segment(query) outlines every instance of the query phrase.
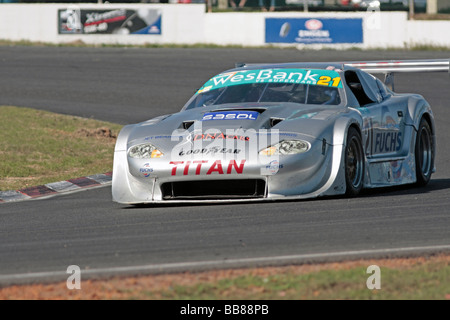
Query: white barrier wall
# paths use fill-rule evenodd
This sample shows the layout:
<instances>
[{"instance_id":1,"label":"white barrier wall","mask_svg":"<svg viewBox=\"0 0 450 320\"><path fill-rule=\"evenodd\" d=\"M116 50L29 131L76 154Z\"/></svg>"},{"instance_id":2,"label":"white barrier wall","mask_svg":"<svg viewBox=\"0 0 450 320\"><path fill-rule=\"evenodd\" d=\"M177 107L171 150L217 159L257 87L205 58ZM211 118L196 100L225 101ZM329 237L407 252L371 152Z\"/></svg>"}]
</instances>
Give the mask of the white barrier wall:
<instances>
[{"instance_id":1,"label":"white barrier wall","mask_svg":"<svg viewBox=\"0 0 450 320\"><path fill-rule=\"evenodd\" d=\"M446 47L450 47L450 21L442 21L414 20L412 21L407 21L406 24L407 33L406 37L406 41L409 46L420 45L429 45Z\"/></svg>"},{"instance_id":2,"label":"white barrier wall","mask_svg":"<svg viewBox=\"0 0 450 320\"><path fill-rule=\"evenodd\" d=\"M360 18L363 20L363 44L348 44L310 45L317 47L323 47L323 46L339 48L355 47L368 48L379 48L404 47L407 37L407 31L405 23L407 22L407 12L355 12L351 13L331 12L311 12L307 13L301 12L277 12L265 13L219 13L207 14L205 18L205 42L214 44L225 45L245 45L260 46L269 44L265 42L265 26L266 18L291 19L303 18L306 19L335 18L339 19ZM295 44L279 44L282 45L296 45ZM450 28L450 22L446 23ZM450 47L450 38L448 44Z\"/></svg>"},{"instance_id":3,"label":"white barrier wall","mask_svg":"<svg viewBox=\"0 0 450 320\"><path fill-rule=\"evenodd\" d=\"M261 46L265 44L264 39L264 21L265 13L253 13L249 14L243 13L208 13L205 18L205 43L221 45L238 45Z\"/></svg>"},{"instance_id":4,"label":"white barrier wall","mask_svg":"<svg viewBox=\"0 0 450 320\"><path fill-rule=\"evenodd\" d=\"M335 12L249 12L207 13L203 4L84 4L77 6L65 4L0 4L0 39L4 40L55 43L65 43L81 41L88 44L196 44L259 46L271 45L282 46L309 46L315 48L330 47L340 49L351 47L359 47L363 49L376 48L404 48L408 46L422 45L445 46L450 48L450 38L447 33L450 28L450 21L431 21L407 20L407 12L349 12L345 13ZM140 10L156 12L160 15L161 21L156 33L140 34L66 34L61 31L60 11L71 7L86 11L112 10L123 9L138 11ZM285 43L268 41L266 27L276 19L296 25L308 20L331 21L336 24L345 25L349 21L356 20L361 21L359 28L347 29L344 33L361 33L359 41L347 43L343 42L337 43L309 44L291 42ZM321 21L319 26L312 25L309 31L334 32L332 28L321 27Z\"/></svg>"},{"instance_id":5,"label":"white barrier wall","mask_svg":"<svg viewBox=\"0 0 450 320\"><path fill-rule=\"evenodd\" d=\"M24 40L36 42L61 43L80 41L90 44L177 44L191 44L203 41L203 37L205 11L203 4L180 5L176 4L84 4L76 6L67 4L0 4L0 39L16 41ZM128 34L58 34L58 10L68 8L87 10L100 10L129 9L138 10L143 8L158 11L161 15L161 34L134 35Z\"/></svg>"}]
</instances>

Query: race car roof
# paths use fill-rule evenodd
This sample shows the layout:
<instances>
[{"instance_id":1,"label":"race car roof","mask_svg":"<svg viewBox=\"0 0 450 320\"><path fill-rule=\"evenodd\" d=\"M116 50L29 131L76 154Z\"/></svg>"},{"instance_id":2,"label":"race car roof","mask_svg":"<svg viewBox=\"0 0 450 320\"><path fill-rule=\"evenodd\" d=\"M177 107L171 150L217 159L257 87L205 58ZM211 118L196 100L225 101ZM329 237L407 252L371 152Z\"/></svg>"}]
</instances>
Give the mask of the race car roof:
<instances>
[{"instance_id":1,"label":"race car roof","mask_svg":"<svg viewBox=\"0 0 450 320\"><path fill-rule=\"evenodd\" d=\"M236 69L249 69L272 68L288 68L311 69L329 69L331 70L336 69L341 70L350 69L354 69L353 67L349 67L342 63L330 62L331 63L325 62L309 62L305 63L293 62L288 63L278 63L272 64L266 63L258 64L236 63Z\"/></svg>"}]
</instances>

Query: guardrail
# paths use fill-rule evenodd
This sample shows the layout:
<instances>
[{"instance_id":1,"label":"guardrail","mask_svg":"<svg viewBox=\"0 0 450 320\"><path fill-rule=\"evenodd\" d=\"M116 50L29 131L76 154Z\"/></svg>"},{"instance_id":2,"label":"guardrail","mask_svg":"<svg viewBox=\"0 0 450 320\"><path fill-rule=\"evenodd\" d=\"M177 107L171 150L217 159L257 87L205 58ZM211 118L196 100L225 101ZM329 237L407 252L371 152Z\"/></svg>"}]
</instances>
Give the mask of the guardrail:
<instances>
[{"instance_id":1,"label":"guardrail","mask_svg":"<svg viewBox=\"0 0 450 320\"><path fill-rule=\"evenodd\" d=\"M400 72L439 72L443 71L446 72L450 72L449 65L450 67L450 59L428 59L426 60L401 60L381 61L357 62L344 63L344 64L364 70L370 73L377 73Z\"/></svg>"},{"instance_id":2,"label":"guardrail","mask_svg":"<svg viewBox=\"0 0 450 320\"><path fill-rule=\"evenodd\" d=\"M394 73L403 72L448 72L450 76L450 59L426 59L422 60L401 60L379 61L357 62L344 62L343 64L364 70L369 73L381 73L385 75L384 83L392 90L394 90Z\"/></svg>"}]
</instances>

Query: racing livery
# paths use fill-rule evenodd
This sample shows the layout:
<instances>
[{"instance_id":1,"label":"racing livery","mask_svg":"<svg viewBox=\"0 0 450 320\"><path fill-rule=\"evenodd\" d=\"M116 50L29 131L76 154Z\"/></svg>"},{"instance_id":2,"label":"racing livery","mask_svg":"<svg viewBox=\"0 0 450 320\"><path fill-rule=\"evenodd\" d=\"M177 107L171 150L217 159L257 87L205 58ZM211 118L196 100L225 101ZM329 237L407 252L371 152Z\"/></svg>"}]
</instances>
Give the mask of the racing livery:
<instances>
[{"instance_id":1,"label":"racing livery","mask_svg":"<svg viewBox=\"0 0 450 320\"><path fill-rule=\"evenodd\" d=\"M393 91L393 72L434 71L448 71L448 60L421 60L415 61L318 63L243 64L212 77L195 93L178 113L161 116L141 123L125 126L121 131L116 142L112 183L113 201L126 204L192 202L260 201L265 200L300 199L332 195L356 196L363 189L408 184L426 185L435 169L434 164L436 145L434 116L429 104L420 94L398 94ZM386 77L384 82L371 73L384 73Z\"/></svg>"}]
</instances>

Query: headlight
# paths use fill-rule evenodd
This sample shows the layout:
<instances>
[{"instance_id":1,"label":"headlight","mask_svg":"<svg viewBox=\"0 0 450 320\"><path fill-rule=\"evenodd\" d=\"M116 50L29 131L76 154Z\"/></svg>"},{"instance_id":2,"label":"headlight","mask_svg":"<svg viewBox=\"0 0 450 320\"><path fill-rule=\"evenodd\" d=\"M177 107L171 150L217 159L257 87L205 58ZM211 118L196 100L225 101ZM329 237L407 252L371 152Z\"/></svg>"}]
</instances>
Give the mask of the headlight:
<instances>
[{"instance_id":1,"label":"headlight","mask_svg":"<svg viewBox=\"0 0 450 320\"><path fill-rule=\"evenodd\" d=\"M140 144L142 145L137 145L130 148L128 152L128 155L133 158L145 159L152 158L159 158L163 156L163 153L157 149L157 148L150 144Z\"/></svg>"},{"instance_id":2,"label":"headlight","mask_svg":"<svg viewBox=\"0 0 450 320\"><path fill-rule=\"evenodd\" d=\"M259 154L268 156L279 155L290 155L294 154L303 153L309 150L310 146L308 142L300 140L284 140L272 146L266 148L260 151Z\"/></svg>"}]
</instances>

